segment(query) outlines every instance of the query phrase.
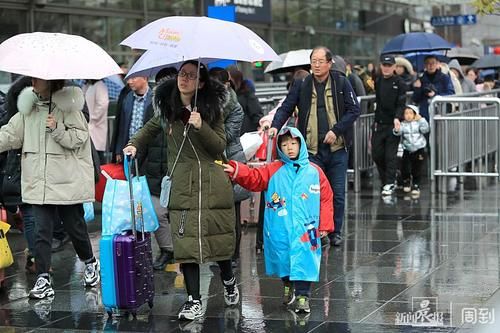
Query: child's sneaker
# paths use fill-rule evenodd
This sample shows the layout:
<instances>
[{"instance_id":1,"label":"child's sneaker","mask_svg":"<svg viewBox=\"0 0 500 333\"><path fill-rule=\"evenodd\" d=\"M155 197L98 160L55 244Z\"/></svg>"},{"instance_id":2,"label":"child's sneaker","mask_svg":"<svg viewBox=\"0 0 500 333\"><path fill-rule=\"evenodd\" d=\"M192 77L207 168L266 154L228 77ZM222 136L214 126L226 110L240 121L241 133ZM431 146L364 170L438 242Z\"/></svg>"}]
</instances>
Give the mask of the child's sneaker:
<instances>
[{"instance_id":1,"label":"child's sneaker","mask_svg":"<svg viewBox=\"0 0 500 333\"><path fill-rule=\"evenodd\" d=\"M95 261L86 264L84 274L84 278L83 282L84 286L89 287L93 287L97 285L99 283L100 279L100 266L99 262L96 258Z\"/></svg>"},{"instance_id":2,"label":"child's sneaker","mask_svg":"<svg viewBox=\"0 0 500 333\"><path fill-rule=\"evenodd\" d=\"M310 313L309 298L306 296L301 296L303 295L299 296L298 296L296 301L295 310L296 313Z\"/></svg>"},{"instance_id":3,"label":"child's sneaker","mask_svg":"<svg viewBox=\"0 0 500 333\"><path fill-rule=\"evenodd\" d=\"M50 276L40 275L37 279L37 280L33 288L29 293L29 298L36 299L42 299L47 297L54 296L55 293L51 285Z\"/></svg>"},{"instance_id":4,"label":"child's sneaker","mask_svg":"<svg viewBox=\"0 0 500 333\"><path fill-rule=\"evenodd\" d=\"M193 300L192 296L189 296L187 301L183 304L179 311L178 315L178 319L181 320L193 320L202 316L203 315L202 311L202 307L201 300Z\"/></svg>"},{"instance_id":5,"label":"child's sneaker","mask_svg":"<svg viewBox=\"0 0 500 333\"><path fill-rule=\"evenodd\" d=\"M395 189L395 185L393 184L387 184L383 186L381 193L382 196L388 196L392 195Z\"/></svg>"},{"instance_id":6,"label":"child's sneaker","mask_svg":"<svg viewBox=\"0 0 500 333\"><path fill-rule=\"evenodd\" d=\"M418 185L414 184L412 187L412 188L411 192L412 196L419 196L420 194L420 190Z\"/></svg>"},{"instance_id":7,"label":"child's sneaker","mask_svg":"<svg viewBox=\"0 0 500 333\"><path fill-rule=\"evenodd\" d=\"M283 299L283 304L286 305L291 305L295 300L295 295L293 282L289 281L285 281L283 282L284 286Z\"/></svg>"},{"instance_id":8,"label":"child's sneaker","mask_svg":"<svg viewBox=\"0 0 500 333\"><path fill-rule=\"evenodd\" d=\"M236 280L234 276L231 280L227 281L223 281L224 289L224 296L225 304L229 306L238 304L239 300L239 291L236 285Z\"/></svg>"}]
</instances>

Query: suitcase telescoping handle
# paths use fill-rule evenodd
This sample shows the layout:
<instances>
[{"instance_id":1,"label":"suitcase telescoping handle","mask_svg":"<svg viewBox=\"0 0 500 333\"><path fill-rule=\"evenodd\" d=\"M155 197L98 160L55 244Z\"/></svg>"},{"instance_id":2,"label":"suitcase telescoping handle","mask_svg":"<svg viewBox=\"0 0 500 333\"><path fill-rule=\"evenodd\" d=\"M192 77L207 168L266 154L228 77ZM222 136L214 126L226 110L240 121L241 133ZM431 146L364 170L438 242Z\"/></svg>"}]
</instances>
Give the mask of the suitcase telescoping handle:
<instances>
[{"instance_id":1,"label":"suitcase telescoping handle","mask_svg":"<svg viewBox=\"0 0 500 333\"><path fill-rule=\"evenodd\" d=\"M135 165L136 177L139 177L139 170L138 166L137 159L133 158L129 155L126 155L126 157L124 160L124 167L125 175L127 179L129 187L130 201L131 220L132 226L132 232L135 239L137 239L137 229L135 209L135 203L133 189L133 184L131 172L133 162ZM141 221L141 226L142 238L144 241L144 225L142 207L142 203L138 202L137 212Z\"/></svg>"},{"instance_id":2,"label":"suitcase telescoping handle","mask_svg":"<svg viewBox=\"0 0 500 333\"><path fill-rule=\"evenodd\" d=\"M267 132L268 138L266 150L266 162L268 165L271 161L272 163L272 156L273 148L274 136L269 134L269 131Z\"/></svg>"}]
</instances>

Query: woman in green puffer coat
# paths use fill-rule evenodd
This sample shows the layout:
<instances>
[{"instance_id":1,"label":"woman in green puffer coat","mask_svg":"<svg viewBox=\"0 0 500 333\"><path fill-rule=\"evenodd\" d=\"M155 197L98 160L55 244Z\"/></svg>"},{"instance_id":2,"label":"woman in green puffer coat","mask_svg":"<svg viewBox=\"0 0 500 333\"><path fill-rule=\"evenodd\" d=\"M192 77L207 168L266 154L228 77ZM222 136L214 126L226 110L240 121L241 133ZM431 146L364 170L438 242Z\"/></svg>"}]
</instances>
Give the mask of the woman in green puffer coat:
<instances>
[{"instance_id":1,"label":"woman in green puffer coat","mask_svg":"<svg viewBox=\"0 0 500 333\"><path fill-rule=\"evenodd\" d=\"M148 144L162 129L167 132L168 161L169 173L173 170L170 201L168 206L176 261L181 263L189 300L180 308L179 319L192 320L203 315L201 303L199 264L214 261L219 264L224 288L224 298L227 305L236 305L239 301L239 294L231 265L231 259L235 247L234 202L231 182L221 167L213 161L221 159L226 146L222 111L226 96L224 87L219 83L210 79L205 65L200 64L199 81L196 107L194 104L197 76L198 61L186 61L181 67L176 80L165 81L156 88L154 98L155 116L132 138L123 153L134 156L136 152L146 148Z\"/></svg>"}]
</instances>

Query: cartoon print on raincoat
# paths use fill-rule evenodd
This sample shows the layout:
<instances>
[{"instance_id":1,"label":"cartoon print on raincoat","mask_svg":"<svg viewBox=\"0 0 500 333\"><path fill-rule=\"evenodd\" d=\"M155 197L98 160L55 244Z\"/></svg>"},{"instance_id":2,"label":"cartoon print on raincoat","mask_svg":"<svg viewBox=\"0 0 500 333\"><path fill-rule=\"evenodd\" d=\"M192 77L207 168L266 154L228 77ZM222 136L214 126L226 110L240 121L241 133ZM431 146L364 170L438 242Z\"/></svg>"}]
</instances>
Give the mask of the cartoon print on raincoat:
<instances>
[{"instance_id":1,"label":"cartoon print on raincoat","mask_svg":"<svg viewBox=\"0 0 500 333\"><path fill-rule=\"evenodd\" d=\"M244 187L255 192L264 190L266 206L264 214L264 250L266 274L281 277L289 276L291 280L318 281L321 256L321 242L319 236L319 231L333 231L333 193L327 179L319 167L309 162L305 140L296 128L285 127L277 134L280 136L289 131L295 137L300 139L301 145L298 158L294 161L287 157L278 146L277 151L281 160L257 169L252 169L243 164L232 161L230 163L235 169L232 176L234 180Z\"/></svg>"}]
</instances>

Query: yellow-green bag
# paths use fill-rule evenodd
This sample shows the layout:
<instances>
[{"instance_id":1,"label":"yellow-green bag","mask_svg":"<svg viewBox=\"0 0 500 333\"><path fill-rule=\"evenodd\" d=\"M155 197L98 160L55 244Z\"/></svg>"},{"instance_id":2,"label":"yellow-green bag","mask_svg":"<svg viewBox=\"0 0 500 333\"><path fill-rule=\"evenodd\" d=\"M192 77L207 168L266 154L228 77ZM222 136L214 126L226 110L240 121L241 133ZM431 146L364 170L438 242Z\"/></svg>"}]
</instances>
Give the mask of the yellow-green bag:
<instances>
[{"instance_id":1,"label":"yellow-green bag","mask_svg":"<svg viewBox=\"0 0 500 333\"><path fill-rule=\"evenodd\" d=\"M10 229L10 225L2 221L0 221L0 269L8 267L13 264L13 258L11 250L9 246L6 235L9 229Z\"/></svg>"}]
</instances>

